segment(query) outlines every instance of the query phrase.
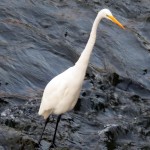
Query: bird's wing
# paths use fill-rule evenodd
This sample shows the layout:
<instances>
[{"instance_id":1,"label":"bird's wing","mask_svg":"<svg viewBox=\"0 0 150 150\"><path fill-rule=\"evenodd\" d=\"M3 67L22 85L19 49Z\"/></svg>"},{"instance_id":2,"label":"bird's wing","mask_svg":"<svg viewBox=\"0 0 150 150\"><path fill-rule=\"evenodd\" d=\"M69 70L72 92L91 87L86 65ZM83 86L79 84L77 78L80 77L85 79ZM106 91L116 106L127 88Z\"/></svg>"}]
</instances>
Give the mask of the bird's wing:
<instances>
[{"instance_id":1,"label":"bird's wing","mask_svg":"<svg viewBox=\"0 0 150 150\"><path fill-rule=\"evenodd\" d=\"M39 111L39 115L41 115L46 111L50 110L52 114L52 112L61 100L65 97L68 87L68 80L67 80L65 75L63 73L61 74L60 74L54 78L49 82L45 88L45 90L44 90L42 99Z\"/></svg>"}]
</instances>

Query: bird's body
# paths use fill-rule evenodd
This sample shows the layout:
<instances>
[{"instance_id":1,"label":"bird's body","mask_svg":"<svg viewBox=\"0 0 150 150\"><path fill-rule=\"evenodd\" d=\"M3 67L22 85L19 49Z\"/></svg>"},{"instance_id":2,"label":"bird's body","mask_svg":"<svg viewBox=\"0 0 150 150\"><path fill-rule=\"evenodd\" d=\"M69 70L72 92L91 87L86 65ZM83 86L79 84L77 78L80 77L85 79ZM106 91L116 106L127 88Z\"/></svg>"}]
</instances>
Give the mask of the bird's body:
<instances>
[{"instance_id":1,"label":"bird's body","mask_svg":"<svg viewBox=\"0 0 150 150\"><path fill-rule=\"evenodd\" d=\"M81 76L79 71L79 69L76 65L68 69L62 73L53 78L47 85L45 89L43 94L42 101L39 112L39 115L43 115L45 119L51 114L57 114L57 115L65 113L67 111L72 110L75 105L79 96L82 85L83 79L84 79L84 75Z\"/></svg>"},{"instance_id":2,"label":"bird's body","mask_svg":"<svg viewBox=\"0 0 150 150\"><path fill-rule=\"evenodd\" d=\"M108 19L120 26L122 28L124 28L121 23L116 20L108 9L102 9L98 14L93 24L89 39L84 50L79 58L79 59L73 67L71 67L62 73L53 78L47 85L44 91L39 111L39 115L42 115L47 120L50 114L55 114L60 115L74 108L75 105L78 99L83 82L88 64L96 39L96 36L97 28L101 19L104 18ZM58 123L60 119L58 116L58 120L56 126L55 133L53 139L52 148L54 145L56 132ZM44 128L45 130L45 127L48 121L46 121ZM42 138L40 138L39 143L41 139Z\"/></svg>"}]
</instances>

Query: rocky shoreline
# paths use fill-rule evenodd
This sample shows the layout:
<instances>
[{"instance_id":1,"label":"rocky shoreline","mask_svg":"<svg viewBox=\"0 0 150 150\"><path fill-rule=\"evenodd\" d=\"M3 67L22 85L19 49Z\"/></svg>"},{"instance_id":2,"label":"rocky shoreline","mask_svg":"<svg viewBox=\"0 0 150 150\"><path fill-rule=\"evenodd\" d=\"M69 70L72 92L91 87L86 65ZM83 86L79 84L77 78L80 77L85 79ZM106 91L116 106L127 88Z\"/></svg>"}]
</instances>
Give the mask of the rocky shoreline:
<instances>
[{"instance_id":1,"label":"rocky shoreline","mask_svg":"<svg viewBox=\"0 0 150 150\"><path fill-rule=\"evenodd\" d=\"M150 71L150 61L149 57L150 47L150 32L150 4L149 0L131 0L123 1L95 0L91 1L87 0L51 0L42 0L34 1L36 0L6 1L0 2L0 32L0 61L1 65L0 78L0 150L47 150L51 142L54 130L56 120L56 116L52 116L44 134L40 147L36 146L44 124L44 119L37 114L41 99L42 92L45 86L50 79L75 63L84 48L89 36L90 30L97 11L105 7L109 8L114 14L125 26L126 30L121 30L109 22L103 20L98 30L96 45L95 45L79 100L74 110L63 115L58 130L56 142L58 149L65 150L69 149L74 150L86 149L87 150L113 150L136 149L146 150L150 149Z\"/></svg>"}]
</instances>

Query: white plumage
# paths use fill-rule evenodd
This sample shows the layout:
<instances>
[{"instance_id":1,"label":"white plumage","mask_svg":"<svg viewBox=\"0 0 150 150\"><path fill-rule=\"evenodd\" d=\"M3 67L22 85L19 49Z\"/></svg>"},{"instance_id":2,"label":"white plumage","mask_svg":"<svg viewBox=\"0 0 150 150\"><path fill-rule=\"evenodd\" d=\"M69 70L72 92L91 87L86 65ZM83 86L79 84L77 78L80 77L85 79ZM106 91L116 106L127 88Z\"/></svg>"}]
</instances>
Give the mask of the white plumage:
<instances>
[{"instance_id":1,"label":"white plumage","mask_svg":"<svg viewBox=\"0 0 150 150\"><path fill-rule=\"evenodd\" d=\"M62 73L53 78L47 85L44 91L39 111L39 115L42 115L47 120L50 114L55 114L59 115L64 113L74 108L75 105L78 99L82 85L85 75L88 64L93 47L95 43L96 37L97 28L99 23L102 18L105 18L110 20L115 23L122 28L124 28L122 24L115 19L112 14L108 9L102 9L98 14L93 24L89 39L86 46L81 55L79 59L73 67L71 67ZM58 123L60 119L58 116L58 120L56 126L55 133L53 138L53 142L51 146L52 147L56 146L55 145L55 137ZM46 121L45 125L46 127L46 125L48 121ZM39 144L41 139L40 137Z\"/></svg>"},{"instance_id":2,"label":"white plumage","mask_svg":"<svg viewBox=\"0 0 150 150\"><path fill-rule=\"evenodd\" d=\"M58 115L66 112L67 111L72 110L75 105L79 96L82 83L84 77L83 73L81 77L81 75L79 71L78 72L79 68L75 65L52 79L47 85L45 89L43 94L42 101L39 112L39 115L43 115L45 119L52 113Z\"/></svg>"}]
</instances>

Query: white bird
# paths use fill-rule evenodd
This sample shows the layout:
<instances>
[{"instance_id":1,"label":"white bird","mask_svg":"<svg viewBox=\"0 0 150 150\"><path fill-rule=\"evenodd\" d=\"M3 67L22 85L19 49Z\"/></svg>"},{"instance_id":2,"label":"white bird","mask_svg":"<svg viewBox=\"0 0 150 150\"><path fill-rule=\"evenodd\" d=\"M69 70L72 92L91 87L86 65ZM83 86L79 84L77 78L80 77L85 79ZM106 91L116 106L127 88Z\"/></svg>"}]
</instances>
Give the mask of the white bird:
<instances>
[{"instance_id":1,"label":"white bird","mask_svg":"<svg viewBox=\"0 0 150 150\"><path fill-rule=\"evenodd\" d=\"M55 143L55 138L58 124L60 120L62 114L73 109L79 97L85 75L92 50L96 40L96 34L99 22L100 22L102 18L105 18L110 20L115 23L119 26L124 29L124 26L118 21L117 20L108 9L102 9L102 10L98 12L97 16L93 24L89 39L84 50L83 51L80 57L74 66L71 67L66 70L52 79L47 85L44 91L40 107L38 114L43 116L45 120L46 118L45 125L43 131L39 140L39 145L41 140L41 139L50 115L51 114L55 114L59 115L58 117L54 135L53 138L52 145L50 146L51 148L56 146Z\"/></svg>"}]
</instances>

